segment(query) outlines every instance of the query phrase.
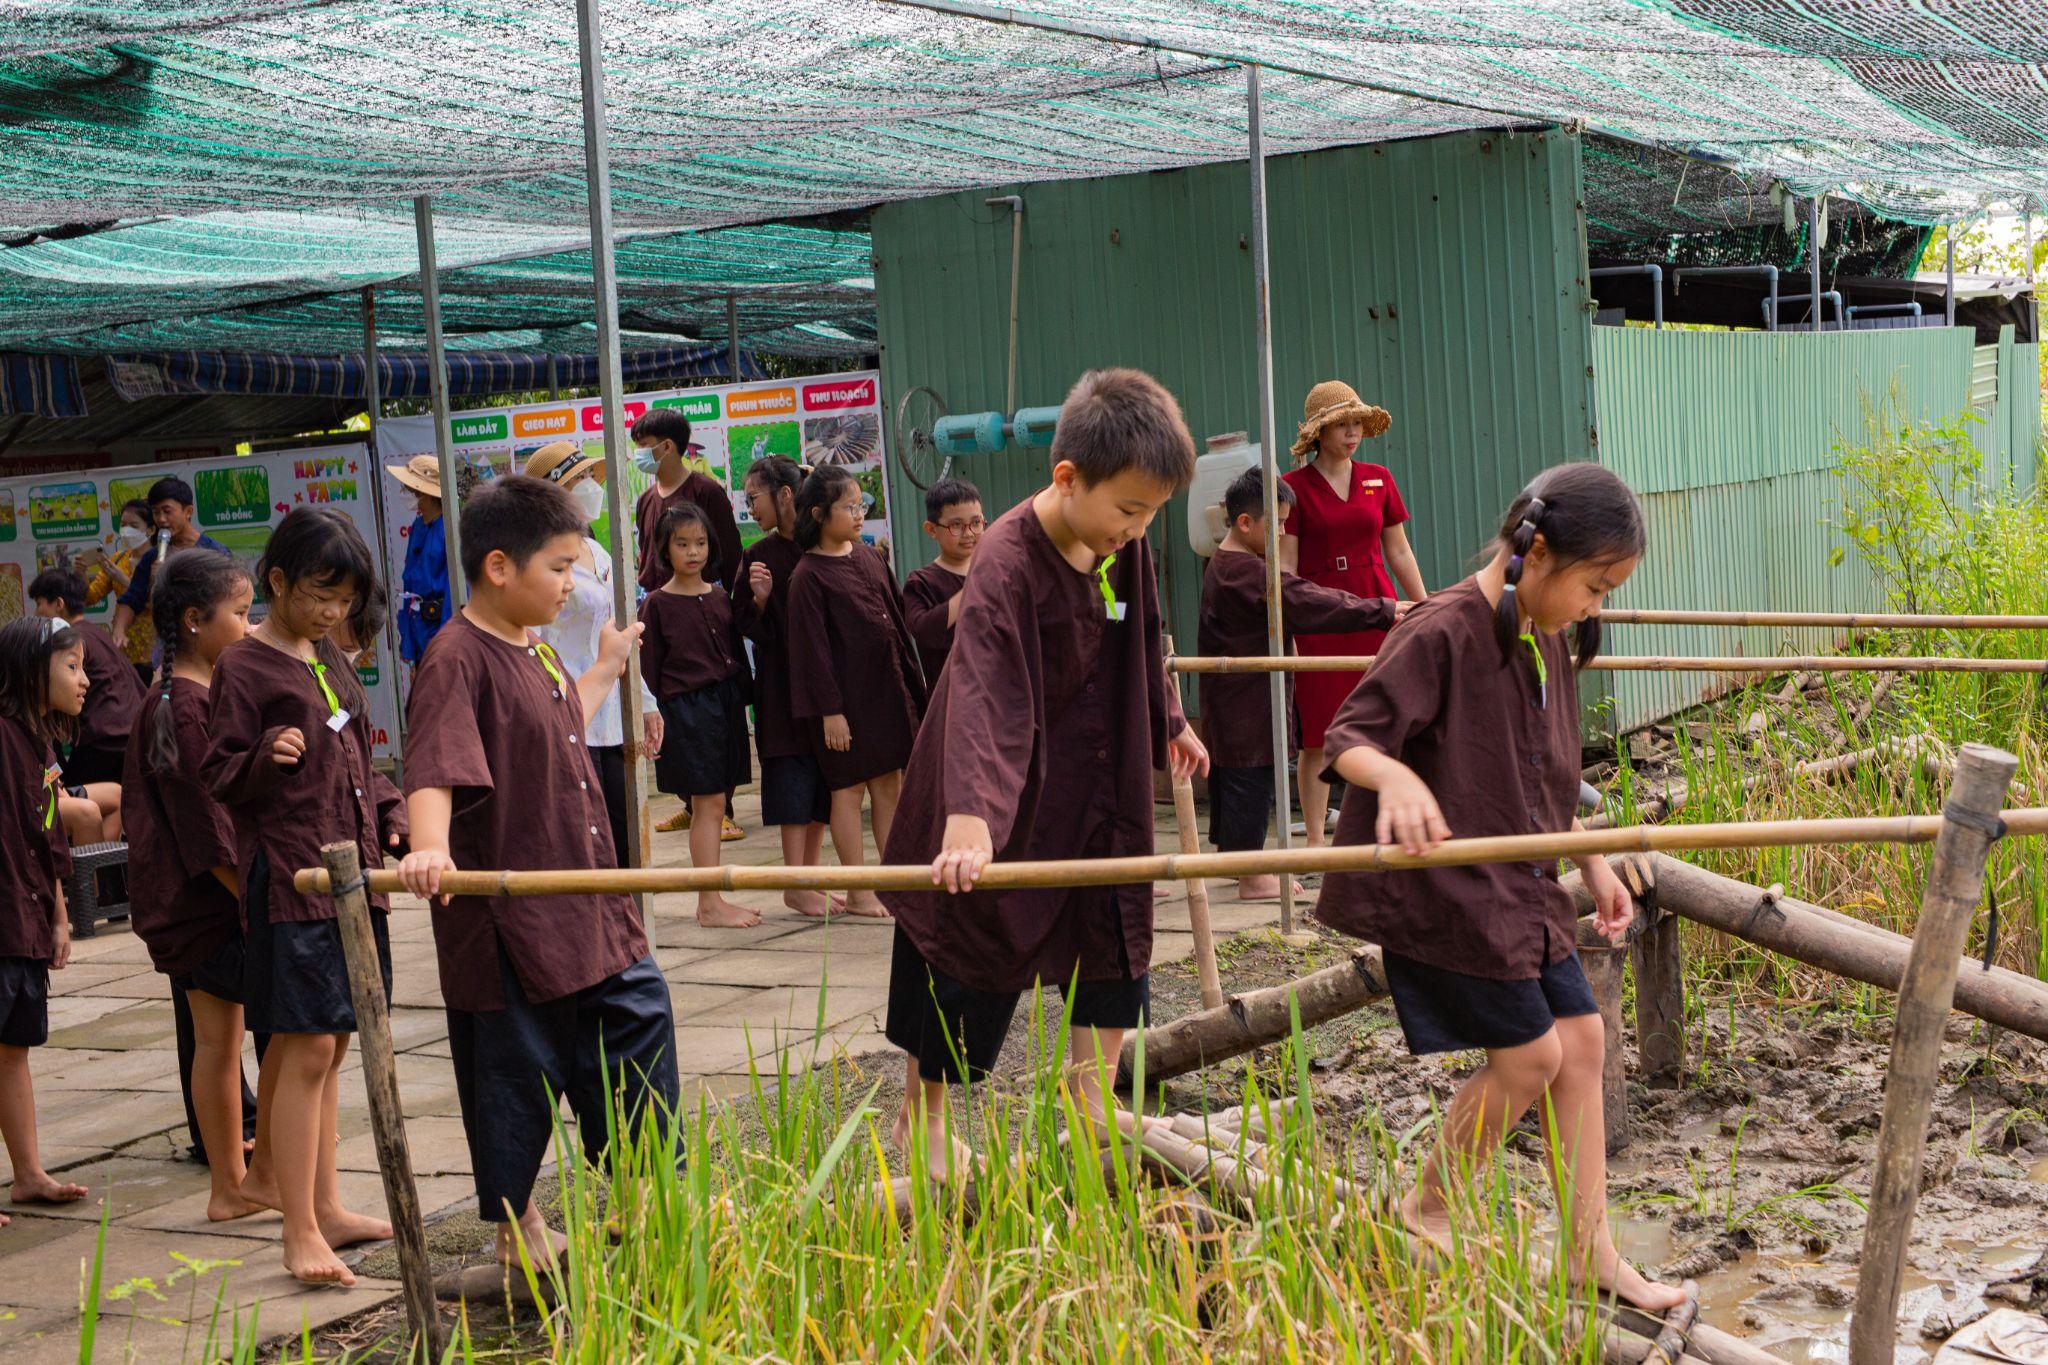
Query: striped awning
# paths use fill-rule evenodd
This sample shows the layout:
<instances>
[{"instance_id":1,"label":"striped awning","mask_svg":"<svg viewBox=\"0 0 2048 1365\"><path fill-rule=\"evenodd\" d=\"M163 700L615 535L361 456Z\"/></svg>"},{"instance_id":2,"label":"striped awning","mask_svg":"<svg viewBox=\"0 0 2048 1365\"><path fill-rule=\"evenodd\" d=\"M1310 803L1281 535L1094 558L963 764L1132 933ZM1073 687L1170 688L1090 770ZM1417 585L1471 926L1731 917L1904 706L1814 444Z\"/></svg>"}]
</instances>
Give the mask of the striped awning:
<instances>
[{"instance_id":1,"label":"striped awning","mask_svg":"<svg viewBox=\"0 0 2048 1365\"><path fill-rule=\"evenodd\" d=\"M40 417L83 417L87 411L76 357L67 356L0 353L0 414L16 414Z\"/></svg>"}]
</instances>

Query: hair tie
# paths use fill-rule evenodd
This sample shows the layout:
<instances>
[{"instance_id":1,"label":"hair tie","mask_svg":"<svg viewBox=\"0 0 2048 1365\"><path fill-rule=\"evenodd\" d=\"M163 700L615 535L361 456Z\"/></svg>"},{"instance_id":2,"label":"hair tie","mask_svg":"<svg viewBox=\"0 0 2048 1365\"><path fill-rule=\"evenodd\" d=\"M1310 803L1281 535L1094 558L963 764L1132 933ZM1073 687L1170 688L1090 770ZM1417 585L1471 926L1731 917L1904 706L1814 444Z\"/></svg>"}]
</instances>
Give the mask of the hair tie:
<instances>
[{"instance_id":1,"label":"hair tie","mask_svg":"<svg viewBox=\"0 0 2048 1365\"><path fill-rule=\"evenodd\" d=\"M1533 526L1537 524L1547 511L1547 505L1541 497L1531 497L1529 508L1525 514L1524 521Z\"/></svg>"}]
</instances>

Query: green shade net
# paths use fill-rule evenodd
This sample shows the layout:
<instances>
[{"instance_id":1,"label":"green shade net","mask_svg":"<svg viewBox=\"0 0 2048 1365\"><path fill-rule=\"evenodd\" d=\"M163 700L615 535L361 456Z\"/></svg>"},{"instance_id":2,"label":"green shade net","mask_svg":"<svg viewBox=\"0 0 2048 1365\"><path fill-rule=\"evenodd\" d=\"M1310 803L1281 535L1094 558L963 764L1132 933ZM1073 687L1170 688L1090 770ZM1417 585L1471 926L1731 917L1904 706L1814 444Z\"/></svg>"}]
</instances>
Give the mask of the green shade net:
<instances>
[{"instance_id":1,"label":"green shade net","mask_svg":"<svg viewBox=\"0 0 2048 1365\"><path fill-rule=\"evenodd\" d=\"M704 247L720 230L968 188L1181 166L1243 157L1247 124L1239 59L1267 64L1267 148L1277 153L1466 129L1561 121L1677 158L1685 180L1589 159L1591 235L1621 245L1757 225L1757 197L1776 179L1805 194L1828 189L1892 219L1926 223L2039 200L2048 181L2048 5L2035 0L1360 0L1032 0L1031 13L1147 37L1161 46L1135 47L869 0L604 0L615 219L620 231L678 232L728 268L678 258L679 288L621 283L630 326L716 338L724 293L739 294L761 326L841 329L855 269L813 259L798 238ZM347 303L318 297L406 273L412 260L409 196L434 194L444 264L456 273L511 256L574 249L586 229L574 6L418 0L131 0L0 5L0 236L29 244L0 251L0 345L92 348L227 328L299 348L343 335ZM449 299L456 333L548 331L589 312L567 257L552 271L530 271ZM402 286L391 302L394 332L418 326Z\"/></svg>"}]
</instances>

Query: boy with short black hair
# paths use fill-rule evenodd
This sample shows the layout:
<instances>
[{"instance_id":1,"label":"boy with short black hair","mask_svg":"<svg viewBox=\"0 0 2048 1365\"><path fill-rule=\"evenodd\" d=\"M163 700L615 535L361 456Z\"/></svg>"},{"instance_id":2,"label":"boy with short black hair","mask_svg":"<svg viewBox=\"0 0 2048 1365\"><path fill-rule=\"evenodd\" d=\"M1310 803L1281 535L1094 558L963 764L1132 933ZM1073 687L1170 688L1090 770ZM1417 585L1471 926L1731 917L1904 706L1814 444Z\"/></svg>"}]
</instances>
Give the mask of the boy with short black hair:
<instances>
[{"instance_id":1,"label":"boy with short black hair","mask_svg":"<svg viewBox=\"0 0 2048 1365\"><path fill-rule=\"evenodd\" d=\"M92 784L116 784L116 806L128 739L144 699L141 681L122 649L98 626L82 621L88 592L83 576L69 568L44 570L30 584L28 593L37 616L65 620L83 643L83 664L90 684L75 739L62 758L63 779L68 787L86 787ZM88 792L94 800L108 793Z\"/></svg>"},{"instance_id":2,"label":"boy with short black hair","mask_svg":"<svg viewBox=\"0 0 2048 1365\"><path fill-rule=\"evenodd\" d=\"M650 408L635 421L630 432L636 449L635 463L655 480L636 502L635 523L638 536L638 582L644 591L654 591L667 581L670 571L656 534L662 517L674 507L688 501L703 510L711 527L712 555L702 575L707 582L719 582L732 590L741 554L741 541L730 495L716 480L684 463L687 456L697 450L691 443L691 424L680 411L670 408Z\"/></svg>"},{"instance_id":3,"label":"boy with short black hair","mask_svg":"<svg viewBox=\"0 0 2048 1365\"><path fill-rule=\"evenodd\" d=\"M160 557L197 547L228 555L228 548L198 530L194 520L195 495L191 485L177 476L164 476L150 485L146 498L157 531L152 545L138 560L126 588L120 594L110 631L116 639L126 639L130 623L149 606L154 568Z\"/></svg>"},{"instance_id":4,"label":"boy with short black hair","mask_svg":"<svg viewBox=\"0 0 2048 1365\"><path fill-rule=\"evenodd\" d=\"M553 651L531 633L554 618L568 596L586 520L565 490L535 478L509 475L482 488L460 512L460 543L470 599L429 644L416 671L408 710L406 779L412 850L400 865L401 880L423 898L438 895L441 872L455 868L609 868L617 865L597 772L584 747L585 716L618 681L642 627L605 627L595 667L579 678L565 676ZM623 894L534 897L454 896L431 908L461 1110L473 1160L481 1217L498 1224L498 1255L516 1265L520 1240L537 1263L553 1259L562 1246L532 1203L531 1190L553 1134L552 1097L567 1095L591 1160L603 1157L609 1095L620 1095L620 1122L637 1125L650 1099L672 1114L679 1097L670 1003L634 901Z\"/></svg>"},{"instance_id":5,"label":"boy with short black hair","mask_svg":"<svg viewBox=\"0 0 2048 1365\"><path fill-rule=\"evenodd\" d=\"M946 1132L945 1083L973 1081L995 1063L1021 992L1054 983L1070 996L1070 1086L1085 1111L1106 1112L1097 1061L1114 1070L1124 1033L1144 1019L1153 931L1152 886L977 890L974 884L991 860L1128 856L1153 852L1153 770L1168 767L1182 776L1207 767L1208 753L1189 729L1164 667L1157 582L1146 530L1160 508L1194 476L1194 445L1177 403L1159 383L1138 371L1110 368L1082 375L1061 409L1050 485L1000 518L981 540L964 590L953 647L911 757L885 863L930 862L936 891L881 893L898 920L885 1032L907 1054L906 1097L894 1134L907 1151L915 1124L925 1124L931 1173L941 1179L970 1154Z\"/></svg>"},{"instance_id":6,"label":"boy with short black hair","mask_svg":"<svg viewBox=\"0 0 2048 1365\"><path fill-rule=\"evenodd\" d=\"M937 544L938 559L907 576L902 589L905 618L918 648L927 690L935 689L951 644L960 609L960 597L972 558L985 528L981 496L975 485L961 478L944 478L927 490L924 532Z\"/></svg>"},{"instance_id":7,"label":"boy with short black hair","mask_svg":"<svg viewBox=\"0 0 2048 1365\"><path fill-rule=\"evenodd\" d=\"M1271 683L1265 674L1202 674L1199 683L1201 712L1214 766L1209 780L1211 840L1220 852L1263 849L1275 798L1271 720ZM1197 650L1204 656L1262 655L1269 650L1263 470L1253 466L1228 486L1223 503L1228 529L1206 569L1200 603ZM1399 616L1402 608L1392 599L1359 597L1282 571L1280 583L1284 628L1288 635L1389 629ZM1267 874L1238 879L1239 901L1277 901L1281 896L1278 876ZM1277 483L1278 505L1283 516L1295 497L1285 481Z\"/></svg>"}]
</instances>

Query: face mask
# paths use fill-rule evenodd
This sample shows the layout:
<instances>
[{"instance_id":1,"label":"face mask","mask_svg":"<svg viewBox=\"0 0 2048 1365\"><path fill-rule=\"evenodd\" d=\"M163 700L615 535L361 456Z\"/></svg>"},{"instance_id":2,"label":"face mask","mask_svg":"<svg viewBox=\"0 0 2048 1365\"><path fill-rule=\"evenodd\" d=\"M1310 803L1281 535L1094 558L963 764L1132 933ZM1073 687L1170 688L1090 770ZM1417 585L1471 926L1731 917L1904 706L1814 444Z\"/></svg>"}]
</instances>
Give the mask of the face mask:
<instances>
[{"instance_id":1,"label":"face mask","mask_svg":"<svg viewBox=\"0 0 2048 1365\"><path fill-rule=\"evenodd\" d=\"M572 487L569 491L587 522L595 522L604 512L605 488L593 479L585 479Z\"/></svg>"},{"instance_id":2,"label":"face mask","mask_svg":"<svg viewBox=\"0 0 2048 1365\"><path fill-rule=\"evenodd\" d=\"M146 532L129 525L123 525L118 528L115 538L117 547L122 550L132 550L145 544L149 538Z\"/></svg>"},{"instance_id":3,"label":"face mask","mask_svg":"<svg viewBox=\"0 0 2048 1365\"><path fill-rule=\"evenodd\" d=\"M660 461L655 449L635 446L632 454L633 464L645 474L652 476L657 473Z\"/></svg>"}]
</instances>

